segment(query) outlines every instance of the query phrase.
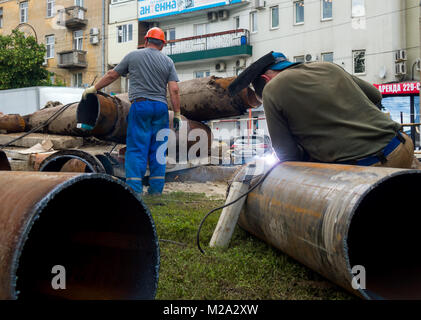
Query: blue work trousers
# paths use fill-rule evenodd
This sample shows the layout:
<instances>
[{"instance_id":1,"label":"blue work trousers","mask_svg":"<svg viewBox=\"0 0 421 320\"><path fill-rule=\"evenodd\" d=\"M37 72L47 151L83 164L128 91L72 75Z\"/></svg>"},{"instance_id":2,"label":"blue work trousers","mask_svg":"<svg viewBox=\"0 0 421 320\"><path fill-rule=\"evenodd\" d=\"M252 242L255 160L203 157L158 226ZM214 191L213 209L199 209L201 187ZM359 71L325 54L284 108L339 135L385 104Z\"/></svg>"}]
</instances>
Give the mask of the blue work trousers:
<instances>
[{"instance_id":1,"label":"blue work trousers","mask_svg":"<svg viewBox=\"0 0 421 320\"><path fill-rule=\"evenodd\" d=\"M168 134L163 134L164 138L157 136L169 129L169 123L168 108L166 104L158 101L146 100L147 101L134 102L131 106L128 117L128 123L126 143L125 165L126 173L126 182L132 187L135 192L142 193L143 189L143 179L146 172L148 161L150 173L148 194L160 194L163 190L165 181L166 159L165 153L167 148Z\"/></svg>"}]
</instances>

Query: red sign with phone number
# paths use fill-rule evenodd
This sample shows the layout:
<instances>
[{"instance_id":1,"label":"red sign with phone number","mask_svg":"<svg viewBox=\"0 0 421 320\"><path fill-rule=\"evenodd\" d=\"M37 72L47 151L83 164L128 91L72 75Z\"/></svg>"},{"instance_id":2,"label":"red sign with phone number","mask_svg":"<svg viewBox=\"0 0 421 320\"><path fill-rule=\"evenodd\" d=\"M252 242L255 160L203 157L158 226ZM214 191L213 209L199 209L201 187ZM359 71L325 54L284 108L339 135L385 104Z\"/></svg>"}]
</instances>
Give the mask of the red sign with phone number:
<instances>
[{"instance_id":1,"label":"red sign with phone number","mask_svg":"<svg viewBox=\"0 0 421 320\"><path fill-rule=\"evenodd\" d=\"M401 82L401 83L379 84L374 84L374 85L382 94L383 95L393 95L414 94L419 94L420 87L420 83L418 82Z\"/></svg>"}]
</instances>

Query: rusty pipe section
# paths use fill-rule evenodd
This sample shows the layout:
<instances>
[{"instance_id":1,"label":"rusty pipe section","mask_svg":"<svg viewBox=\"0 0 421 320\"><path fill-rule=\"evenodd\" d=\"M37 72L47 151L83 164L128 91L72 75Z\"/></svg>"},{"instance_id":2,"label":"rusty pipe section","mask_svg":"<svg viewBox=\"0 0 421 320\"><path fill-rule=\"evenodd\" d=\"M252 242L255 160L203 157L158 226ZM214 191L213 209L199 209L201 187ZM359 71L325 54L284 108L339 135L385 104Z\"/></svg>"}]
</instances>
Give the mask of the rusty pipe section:
<instances>
[{"instance_id":1,"label":"rusty pipe section","mask_svg":"<svg viewBox=\"0 0 421 320\"><path fill-rule=\"evenodd\" d=\"M77 150L72 149L68 150L61 150L52 154L47 157L40 163L39 167L39 171L46 172L67 172L94 173L112 173L107 172L102 164L98 158L82 150Z\"/></svg>"},{"instance_id":2,"label":"rusty pipe section","mask_svg":"<svg viewBox=\"0 0 421 320\"><path fill-rule=\"evenodd\" d=\"M261 102L258 101L254 92L251 88L244 89L238 94L233 97L229 96L228 87L236 77L221 78L213 76L202 78L179 82L181 109L181 113L189 119L197 121L205 121L240 115L244 114L248 109L260 106ZM171 107L171 102L167 104ZM167 100L170 101L168 94Z\"/></svg>"},{"instance_id":3,"label":"rusty pipe section","mask_svg":"<svg viewBox=\"0 0 421 320\"><path fill-rule=\"evenodd\" d=\"M124 144L126 143L127 122L127 118L131 105L127 94L122 94L111 97L107 97L99 94L88 94L87 99L80 102L77 111L77 121L81 127L90 128L89 132L97 138ZM182 115L182 122L187 126L187 130L183 131L188 135L193 129L201 129L206 133L208 141L208 150L210 150L212 139L212 132L208 126L199 122L190 120ZM173 144L178 145L179 137L181 130L174 137L169 135L169 147ZM173 111L169 111L169 116L170 128L173 129ZM187 141L188 148L195 144L196 140L192 141Z\"/></svg>"},{"instance_id":4,"label":"rusty pipe section","mask_svg":"<svg viewBox=\"0 0 421 320\"><path fill-rule=\"evenodd\" d=\"M153 220L148 209L126 184L108 175L102 174L47 173L43 172L1 172L0 180L0 299L90 299L154 299L157 290L159 263L159 250L157 236ZM65 281L66 290L54 290L51 283L62 283ZM62 277L60 281L54 282L53 278L57 275L57 269Z\"/></svg>"},{"instance_id":5,"label":"rusty pipe section","mask_svg":"<svg viewBox=\"0 0 421 320\"><path fill-rule=\"evenodd\" d=\"M23 118L18 114L10 114L6 115L0 115L0 130L4 130L8 133L21 132L25 130L25 122Z\"/></svg>"},{"instance_id":6,"label":"rusty pipe section","mask_svg":"<svg viewBox=\"0 0 421 320\"><path fill-rule=\"evenodd\" d=\"M10 163L9 162L7 156L4 151L0 150L0 171L10 171L11 169Z\"/></svg>"},{"instance_id":7,"label":"rusty pipe section","mask_svg":"<svg viewBox=\"0 0 421 320\"><path fill-rule=\"evenodd\" d=\"M364 167L326 164L286 162L275 168L267 177L261 185L249 194L239 221L241 227L356 295L368 299L421 299L421 257L418 252L421 241L419 237L419 229L421 218L417 201L421 179L421 171L386 168ZM366 289L352 287L353 276L362 276L361 266L364 267L366 278Z\"/></svg>"}]
</instances>

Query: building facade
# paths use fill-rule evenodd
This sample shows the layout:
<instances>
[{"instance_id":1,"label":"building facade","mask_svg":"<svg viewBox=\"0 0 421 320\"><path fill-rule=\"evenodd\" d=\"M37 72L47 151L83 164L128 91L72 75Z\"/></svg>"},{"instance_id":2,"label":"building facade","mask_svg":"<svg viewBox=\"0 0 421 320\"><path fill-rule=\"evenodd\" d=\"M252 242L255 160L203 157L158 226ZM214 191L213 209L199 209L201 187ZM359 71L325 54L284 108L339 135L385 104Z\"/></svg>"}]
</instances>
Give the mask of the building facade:
<instances>
[{"instance_id":1,"label":"building facade","mask_svg":"<svg viewBox=\"0 0 421 320\"><path fill-rule=\"evenodd\" d=\"M86 87L103 75L107 68L106 61L107 55L105 41L107 37L105 27L107 23L106 19L108 10L106 4L108 0L89 1L85 0L1 0L0 5L0 34L5 35L10 34L13 29L17 29L28 35L36 36L38 42L46 45L47 51L44 66L54 74L53 82L75 87Z\"/></svg>"}]
</instances>

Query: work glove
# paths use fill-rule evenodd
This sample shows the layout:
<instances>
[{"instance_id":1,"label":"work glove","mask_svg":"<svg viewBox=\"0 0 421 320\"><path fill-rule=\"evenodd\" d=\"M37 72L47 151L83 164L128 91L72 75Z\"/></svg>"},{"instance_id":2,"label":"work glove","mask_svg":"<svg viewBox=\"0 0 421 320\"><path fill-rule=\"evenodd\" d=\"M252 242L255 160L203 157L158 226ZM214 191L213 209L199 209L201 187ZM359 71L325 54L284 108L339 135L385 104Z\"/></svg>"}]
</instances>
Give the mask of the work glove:
<instances>
[{"instance_id":1,"label":"work glove","mask_svg":"<svg viewBox=\"0 0 421 320\"><path fill-rule=\"evenodd\" d=\"M181 125L181 116L180 112L174 112L173 127L175 131L178 131Z\"/></svg>"},{"instance_id":2,"label":"work glove","mask_svg":"<svg viewBox=\"0 0 421 320\"><path fill-rule=\"evenodd\" d=\"M92 86L84 90L83 94L82 95L82 99L86 99L87 95L92 93L92 94L97 92L97 88L96 90L95 86Z\"/></svg>"}]
</instances>

